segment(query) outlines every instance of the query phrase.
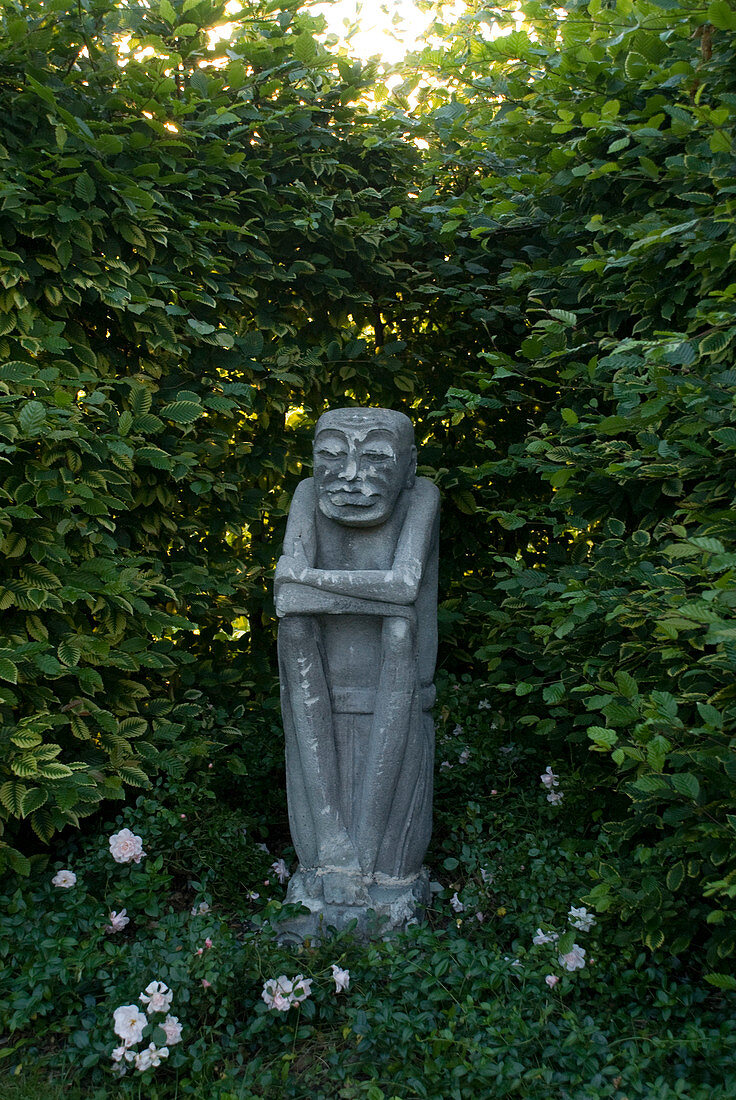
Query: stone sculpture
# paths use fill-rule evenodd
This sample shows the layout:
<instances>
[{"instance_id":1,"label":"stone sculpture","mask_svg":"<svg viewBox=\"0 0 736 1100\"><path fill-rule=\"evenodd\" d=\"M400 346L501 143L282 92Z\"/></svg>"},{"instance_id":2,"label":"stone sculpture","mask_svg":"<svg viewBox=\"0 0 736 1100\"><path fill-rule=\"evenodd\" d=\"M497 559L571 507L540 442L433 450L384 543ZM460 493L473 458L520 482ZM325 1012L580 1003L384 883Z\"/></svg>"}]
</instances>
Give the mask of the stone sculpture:
<instances>
[{"instance_id":1,"label":"stone sculpture","mask_svg":"<svg viewBox=\"0 0 736 1100\"><path fill-rule=\"evenodd\" d=\"M302 902L311 912L292 923L296 936L318 935L331 925L340 929L357 917L360 932L369 930L372 909L380 935L402 928L428 901L428 877L422 863L430 837L433 784L434 730L431 714L437 642L437 582L439 494L433 482L417 477L413 427L404 413L378 408L348 408L329 411L318 420L314 443L314 476L299 483L291 505L283 551L275 575L275 603L280 622L278 641L290 829L300 865L289 885L287 902Z\"/></svg>"}]
</instances>

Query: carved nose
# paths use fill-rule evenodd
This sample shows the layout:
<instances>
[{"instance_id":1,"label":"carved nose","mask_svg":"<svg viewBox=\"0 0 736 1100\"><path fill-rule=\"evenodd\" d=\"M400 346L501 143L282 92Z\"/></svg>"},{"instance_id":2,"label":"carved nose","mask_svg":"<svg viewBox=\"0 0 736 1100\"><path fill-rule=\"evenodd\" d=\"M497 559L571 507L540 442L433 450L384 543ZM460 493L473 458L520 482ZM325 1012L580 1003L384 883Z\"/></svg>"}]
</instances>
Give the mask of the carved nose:
<instances>
[{"instance_id":1,"label":"carved nose","mask_svg":"<svg viewBox=\"0 0 736 1100\"><path fill-rule=\"evenodd\" d=\"M346 462L344 469L339 472L338 478L348 481L354 480L357 474L357 470L358 466L356 457L353 455L349 455Z\"/></svg>"}]
</instances>

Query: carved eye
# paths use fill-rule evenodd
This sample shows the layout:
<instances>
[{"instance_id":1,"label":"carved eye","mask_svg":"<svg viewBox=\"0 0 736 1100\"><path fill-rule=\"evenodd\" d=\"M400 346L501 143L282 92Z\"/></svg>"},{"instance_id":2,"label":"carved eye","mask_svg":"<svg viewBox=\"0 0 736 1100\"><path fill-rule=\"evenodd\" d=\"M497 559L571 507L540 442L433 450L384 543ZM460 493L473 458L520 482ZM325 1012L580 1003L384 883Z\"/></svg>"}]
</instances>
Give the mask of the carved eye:
<instances>
[{"instance_id":1,"label":"carved eye","mask_svg":"<svg viewBox=\"0 0 736 1100\"><path fill-rule=\"evenodd\" d=\"M347 455L347 451L342 449L331 449L323 446L318 449L316 453L318 457L325 459L336 459L343 458Z\"/></svg>"},{"instance_id":2,"label":"carved eye","mask_svg":"<svg viewBox=\"0 0 736 1100\"><path fill-rule=\"evenodd\" d=\"M363 456L371 461L384 462L390 460L392 456L386 453L373 451L366 451Z\"/></svg>"}]
</instances>

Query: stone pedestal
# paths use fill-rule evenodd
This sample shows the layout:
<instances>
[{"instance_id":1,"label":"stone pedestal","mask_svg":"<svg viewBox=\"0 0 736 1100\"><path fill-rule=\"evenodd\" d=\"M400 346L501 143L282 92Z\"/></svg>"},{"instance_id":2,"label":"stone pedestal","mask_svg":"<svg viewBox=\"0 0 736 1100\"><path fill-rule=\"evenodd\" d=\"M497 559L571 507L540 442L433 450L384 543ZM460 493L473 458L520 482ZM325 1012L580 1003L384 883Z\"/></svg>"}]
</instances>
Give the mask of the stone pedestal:
<instances>
[{"instance_id":1,"label":"stone pedestal","mask_svg":"<svg viewBox=\"0 0 736 1100\"><path fill-rule=\"evenodd\" d=\"M319 941L327 937L331 928L341 932L355 921L355 935L361 939L388 937L402 931L410 924L422 920L430 899L428 868L423 868L416 874L402 880L387 876L376 875L373 882L367 882L362 876L357 884L367 895L364 904L324 901L324 891L320 880L325 876L319 871L297 871L290 881L285 902L292 904L300 903L311 911L277 924L279 939L283 942Z\"/></svg>"}]
</instances>

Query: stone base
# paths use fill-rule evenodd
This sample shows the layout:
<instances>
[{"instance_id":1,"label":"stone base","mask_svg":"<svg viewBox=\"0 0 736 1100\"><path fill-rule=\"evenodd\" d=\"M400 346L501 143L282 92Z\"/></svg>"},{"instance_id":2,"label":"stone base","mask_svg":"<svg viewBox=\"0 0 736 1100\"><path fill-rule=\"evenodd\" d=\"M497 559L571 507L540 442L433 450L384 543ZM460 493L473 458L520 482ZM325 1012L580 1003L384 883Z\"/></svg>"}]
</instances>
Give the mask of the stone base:
<instances>
[{"instance_id":1,"label":"stone base","mask_svg":"<svg viewBox=\"0 0 736 1100\"><path fill-rule=\"evenodd\" d=\"M329 937L331 928L340 932L356 920L355 935L364 940L389 937L405 929L408 923L420 921L430 898L429 872L426 867L410 878L398 879L377 875L370 880L335 870L306 870L299 868L290 881L285 903L305 906L310 911L279 922L277 928L279 941L285 943L300 943L306 939L323 940Z\"/></svg>"}]
</instances>

